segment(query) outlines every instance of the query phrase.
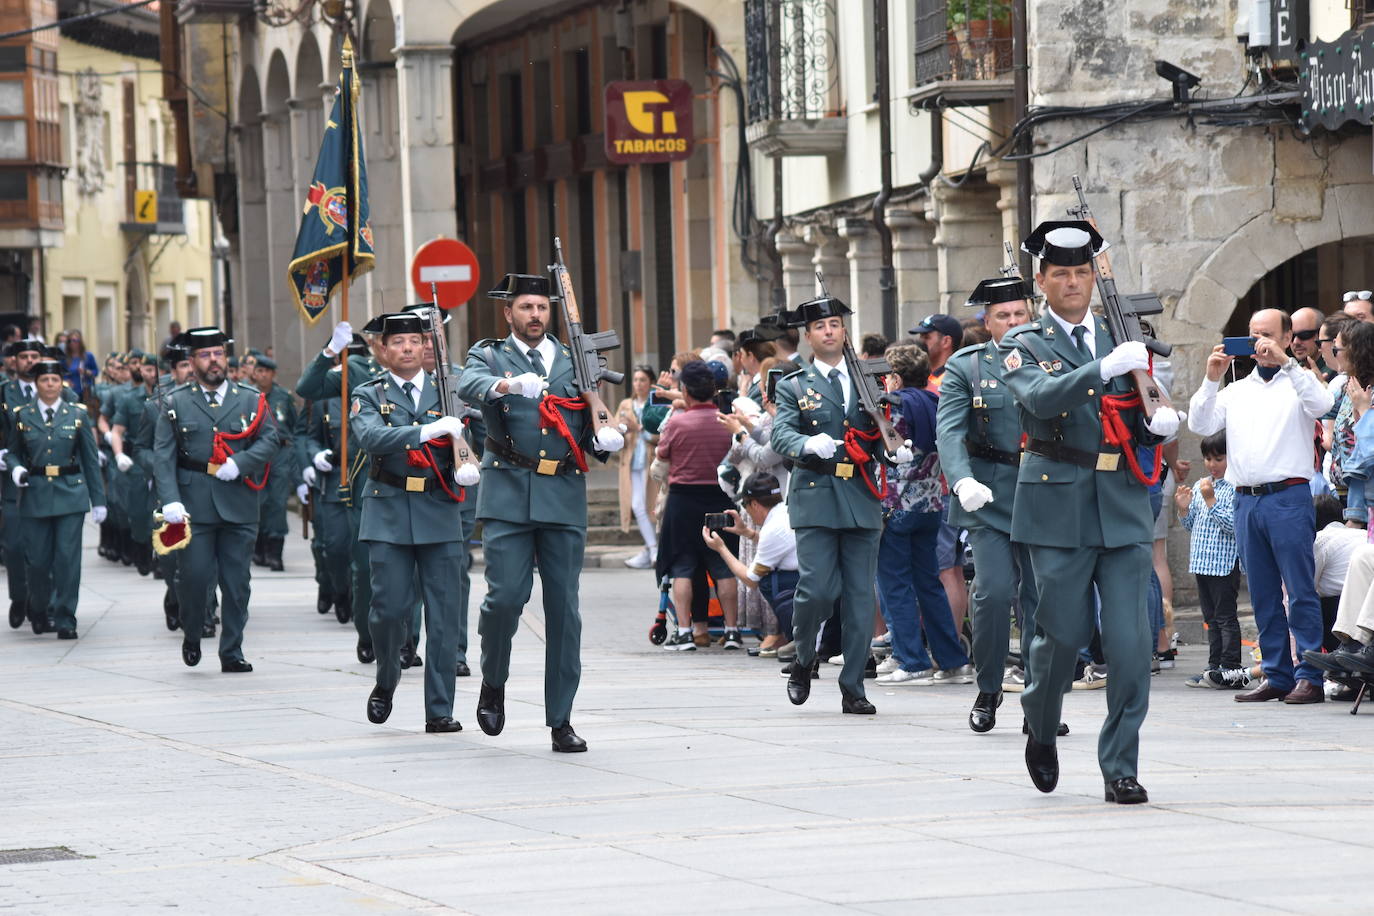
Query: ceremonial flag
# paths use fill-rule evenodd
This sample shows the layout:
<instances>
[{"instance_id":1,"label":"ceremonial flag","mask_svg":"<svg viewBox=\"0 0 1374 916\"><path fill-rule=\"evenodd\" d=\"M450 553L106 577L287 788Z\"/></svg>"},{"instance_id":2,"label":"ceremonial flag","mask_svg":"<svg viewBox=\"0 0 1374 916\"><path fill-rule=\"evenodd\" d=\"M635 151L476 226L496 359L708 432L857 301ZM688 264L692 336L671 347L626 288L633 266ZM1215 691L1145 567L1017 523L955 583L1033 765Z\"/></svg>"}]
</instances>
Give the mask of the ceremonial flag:
<instances>
[{"instance_id":1,"label":"ceremonial flag","mask_svg":"<svg viewBox=\"0 0 1374 916\"><path fill-rule=\"evenodd\" d=\"M346 271L350 281L373 267L375 258L367 197L367 173L356 114L360 84L353 67L352 43L345 38L339 82L310 187L305 200L302 219L287 276L294 297L308 322L313 324L325 310L336 287L344 281Z\"/></svg>"}]
</instances>

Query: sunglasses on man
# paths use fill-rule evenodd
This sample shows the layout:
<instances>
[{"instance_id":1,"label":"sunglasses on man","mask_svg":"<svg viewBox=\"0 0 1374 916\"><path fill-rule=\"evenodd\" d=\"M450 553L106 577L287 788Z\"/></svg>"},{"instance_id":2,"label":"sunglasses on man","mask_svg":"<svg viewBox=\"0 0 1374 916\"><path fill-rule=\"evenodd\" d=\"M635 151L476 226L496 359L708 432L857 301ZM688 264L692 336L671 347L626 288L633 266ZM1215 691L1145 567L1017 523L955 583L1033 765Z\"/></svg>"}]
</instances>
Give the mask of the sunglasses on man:
<instances>
[{"instance_id":1,"label":"sunglasses on man","mask_svg":"<svg viewBox=\"0 0 1374 916\"><path fill-rule=\"evenodd\" d=\"M1343 302L1349 302L1357 300L1363 300L1367 301L1374 300L1374 291L1368 290L1361 290L1359 291L1348 291L1343 294Z\"/></svg>"},{"instance_id":2,"label":"sunglasses on man","mask_svg":"<svg viewBox=\"0 0 1374 916\"><path fill-rule=\"evenodd\" d=\"M1292 336L1296 339L1306 341L1311 340L1319 334L1319 329L1309 329L1311 330L1294 331Z\"/></svg>"}]
</instances>

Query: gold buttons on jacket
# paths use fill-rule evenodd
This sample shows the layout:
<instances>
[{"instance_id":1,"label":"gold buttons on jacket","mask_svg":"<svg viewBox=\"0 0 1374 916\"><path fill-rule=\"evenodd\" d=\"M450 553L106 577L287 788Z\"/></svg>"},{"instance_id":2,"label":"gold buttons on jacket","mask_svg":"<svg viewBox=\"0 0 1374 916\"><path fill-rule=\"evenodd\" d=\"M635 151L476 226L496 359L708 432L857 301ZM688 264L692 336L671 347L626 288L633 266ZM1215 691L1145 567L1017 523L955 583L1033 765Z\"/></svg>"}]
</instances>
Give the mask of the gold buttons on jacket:
<instances>
[{"instance_id":1,"label":"gold buttons on jacket","mask_svg":"<svg viewBox=\"0 0 1374 916\"><path fill-rule=\"evenodd\" d=\"M1044 481L1048 481L1048 476L1044 474L1041 475L1041 480Z\"/></svg>"},{"instance_id":2,"label":"gold buttons on jacket","mask_svg":"<svg viewBox=\"0 0 1374 916\"><path fill-rule=\"evenodd\" d=\"M1090 388L1087 391L1087 392L1089 396L1093 396L1095 393L1094 389Z\"/></svg>"}]
</instances>

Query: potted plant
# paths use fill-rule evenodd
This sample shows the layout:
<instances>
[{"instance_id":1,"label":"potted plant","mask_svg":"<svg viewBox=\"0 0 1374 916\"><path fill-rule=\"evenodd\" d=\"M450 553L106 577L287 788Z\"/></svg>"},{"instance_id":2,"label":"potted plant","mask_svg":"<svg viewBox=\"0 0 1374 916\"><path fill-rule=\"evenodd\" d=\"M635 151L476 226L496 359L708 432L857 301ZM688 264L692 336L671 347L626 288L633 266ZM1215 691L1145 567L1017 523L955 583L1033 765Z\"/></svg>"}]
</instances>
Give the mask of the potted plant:
<instances>
[{"instance_id":1,"label":"potted plant","mask_svg":"<svg viewBox=\"0 0 1374 916\"><path fill-rule=\"evenodd\" d=\"M1011 59L1011 28L1012 0L950 0L946 10L949 33L948 38L955 78L989 78L1006 69Z\"/></svg>"}]
</instances>

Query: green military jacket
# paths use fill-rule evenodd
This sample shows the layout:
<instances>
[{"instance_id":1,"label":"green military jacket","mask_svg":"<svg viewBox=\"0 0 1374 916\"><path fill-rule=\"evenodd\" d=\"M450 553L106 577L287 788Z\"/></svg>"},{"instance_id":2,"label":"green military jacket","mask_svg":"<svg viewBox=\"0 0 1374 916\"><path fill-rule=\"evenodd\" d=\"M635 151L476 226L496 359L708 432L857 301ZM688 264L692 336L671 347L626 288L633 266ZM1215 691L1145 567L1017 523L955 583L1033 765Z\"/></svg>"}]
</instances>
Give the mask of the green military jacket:
<instances>
[{"instance_id":1,"label":"green military jacket","mask_svg":"<svg viewBox=\"0 0 1374 916\"><path fill-rule=\"evenodd\" d=\"M422 448L420 427L441 417L438 396L432 377L423 372L415 376L421 386L418 408L387 373L355 389L350 410L350 424L357 443L370 457L369 476L362 485L363 501L359 540L398 544L428 544L462 540L460 505L437 483L440 477L455 496L467 496L453 479L453 449L429 443L427 451L438 467L437 471L411 465L406 453ZM427 483L429 490L410 491L410 482Z\"/></svg>"},{"instance_id":2,"label":"green military jacket","mask_svg":"<svg viewBox=\"0 0 1374 916\"><path fill-rule=\"evenodd\" d=\"M1002 355L994 342L990 341L956 351L946 363L937 410L937 443L943 474L951 487L962 478L972 478L992 489L994 499L975 513L965 512L954 495L950 499L949 524L957 528L989 527L1010 534L1019 462L1010 464L993 457L996 451L1016 456L1020 451L1021 424L1017 406L1003 378Z\"/></svg>"},{"instance_id":3,"label":"green military jacket","mask_svg":"<svg viewBox=\"0 0 1374 916\"><path fill-rule=\"evenodd\" d=\"M1118 377L1105 384L1100 376L1100 358L1086 361L1047 309L1040 320L1008 331L1001 343L1003 379L1020 407L1021 423L1028 439L1049 440L1090 455L1104 455L1103 465L1115 465L1115 470L1097 470L1031 453L1029 440L1018 473L1011 534L1013 540L1026 544L1066 548L1087 547L1114 548L1152 541L1153 521L1147 489L1133 476L1121 451L1104 443L1100 411L1104 394L1125 395L1133 391L1128 378ZM1147 431L1139 408L1123 412L1122 418L1140 445L1155 445L1163 440ZM1115 345L1102 320L1094 315L1096 353L1104 357Z\"/></svg>"},{"instance_id":4,"label":"green military jacket","mask_svg":"<svg viewBox=\"0 0 1374 916\"><path fill-rule=\"evenodd\" d=\"M335 397L313 403L307 408L303 447L301 451L301 468L313 467L313 456L321 451L332 450L334 454L333 470L326 472L316 471L316 491L323 502L340 502L343 498L339 490L341 470L339 464L341 440L348 426L340 398ZM370 464L370 455L361 445L356 434L350 431L348 442L349 477L353 499L361 499L364 487L372 482L368 478Z\"/></svg>"},{"instance_id":5,"label":"green military jacket","mask_svg":"<svg viewBox=\"0 0 1374 916\"><path fill-rule=\"evenodd\" d=\"M254 436L229 442L240 476L231 482L215 478L210 463L215 432L237 433L251 427L258 414L259 391L249 384L229 381L223 402L211 409L200 385L194 381L174 389L167 395L165 412L159 413L154 444L156 489L160 505L181 501L194 523L257 524L261 491L248 486L247 478L259 482L278 449L279 436L275 420L268 411Z\"/></svg>"},{"instance_id":6,"label":"green military jacket","mask_svg":"<svg viewBox=\"0 0 1374 916\"><path fill-rule=\"evenodd\" d=\"M295 390L300 397L313 401L319 401L332 397L339 397L341 393L341 369L321 350L307 366L297 384ZM382 370L370 357L348 356L349 371L348 384L350 396L355 389L378 375Z\"/></svg>"},{"instance_id":7,"label":"green military jacket","mask_svg":"<svg viewBox=\"0 0 1374 916\"><path fill-rule=\"evenodd\" d=\"M776 390L777 410L772 428L771 445L775 452L794 462L787 501L792 527L862 528L881 529L883 522L882 506L865 485L858 467L847 459L842 446L838 446L834 458L824 461L804 453L803 446L810 436L822 433L841 440L850 426L863 430L873 429L873 423L855 399L847 410L840 393L810 362L802 361L803 369L779 380ZM869 464L870 474L877 476L877 465ZM806 464L827 468L820 471Z\"/></svg>"},{"instance_id":8,"label":"green military jacket","mask_svg":"<svg viewBox=\"0 0 1374 916\"><path fill-rule=\"evenodd\" d=\"M22 383L17 379L9 379L0 385L0 448L9 448L14 428L16 414L22 408L36 399L36 395L25 398ZM0 493L5 501L12 501L17 498L18 490L7 475L0 475ZM79 400L72 389L64 383L61 396L64 402L76 404Z\"/></svg>"},{"instance_id":9,"label":"green military jacket","mask_svg":"<svg viewBox=\"0 0 1374 916\"><path fill-rule=\"evenodd\" d=\"M541 426L537 400L518 395L488 396L496 382L534 371L531 363L508 338L502 340L486 339L470 348L459 385L459 393L466 402L480 406L487 437L532 460L563 464L572 450L555 428ZM487 448L481 456L482 476L477 508L477 519L497 519L519 524L555 524L585 528L587 524L586 475L574 465L558 473L539 474L536 469L514 466ZM548 389L542 396L579 397L569 348L555 339L555 357L547 373ZM592 428L585 410L561 410L571 434L585 455L604 462L607 456L592 446Z\"/></svg>"},{"instance_id":10,"label":"green military jacket","mask_svg":"<svg viewBox=\"0 0 1374 916\"><path fill-rule=\"evenodd\" d=\"M36 402L21 406L13 415L14 427L6 462L8 472L22 466L29 471L28 488L17 488L20 517L38 518L83 513L92 507L105 505L105 494L93 429L87 412L81 405L59 400L51 426L46 422L40 405Z\"/></svg>"},{"instance_id":11,"label":"green military jacket","mask_svg":"<svg viewBox=\"0 0 1374 916\"><path fill-rule=\"evenodd\" d=\"M294 437L299 422L296 403L291 391L276 383L267 394L268 405L273 414L280 440L279 450L272 459L273 475L279 474L290 481L292 491L299 478L300 468Z\"/></svg>"},{"instance_id":12,"label":"green military jacket","mask_svg":"<svg viewBox=\"0 0 1374 916\"><path fill-rule=\"evenodd\" d=\"M135 463L146 470L150 470L152 465L151 456L140 454L140 443L148 441L144 434L145 426L155 422L155 415L147 410L148 402L155 399L149 393L146 386L141 385L115 397L114 410L110 420L111 425L119 425L125 427L124 440L124 451Z\"/></svg>"}]
</instances>

